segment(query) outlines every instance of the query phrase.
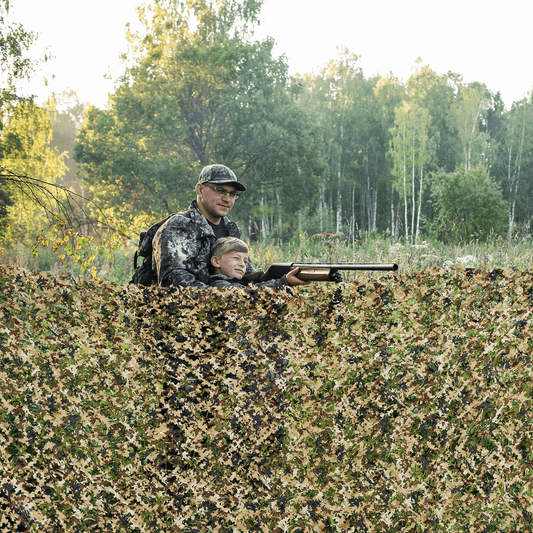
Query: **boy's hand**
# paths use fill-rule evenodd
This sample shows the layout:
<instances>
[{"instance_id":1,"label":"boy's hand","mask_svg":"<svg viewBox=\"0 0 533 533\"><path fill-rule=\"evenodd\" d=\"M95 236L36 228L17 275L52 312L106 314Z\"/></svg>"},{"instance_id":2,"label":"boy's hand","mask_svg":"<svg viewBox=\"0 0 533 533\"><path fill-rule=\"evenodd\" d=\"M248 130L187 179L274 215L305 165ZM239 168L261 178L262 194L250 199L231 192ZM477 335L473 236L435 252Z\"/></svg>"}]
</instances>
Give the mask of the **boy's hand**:
<instances>
[{"instance_id":1,"label":"boy's hand","mask_svg":"<svg viewBox=\"0 0 533 533\"><path fill-rule=\"evenodd\" d=\"M293 268L286 276L287 283L291 286L306 285L311 283L310 281L306 281L298 279L296 276L299 270L299 268Z\"/></svg>"}]
</instances>

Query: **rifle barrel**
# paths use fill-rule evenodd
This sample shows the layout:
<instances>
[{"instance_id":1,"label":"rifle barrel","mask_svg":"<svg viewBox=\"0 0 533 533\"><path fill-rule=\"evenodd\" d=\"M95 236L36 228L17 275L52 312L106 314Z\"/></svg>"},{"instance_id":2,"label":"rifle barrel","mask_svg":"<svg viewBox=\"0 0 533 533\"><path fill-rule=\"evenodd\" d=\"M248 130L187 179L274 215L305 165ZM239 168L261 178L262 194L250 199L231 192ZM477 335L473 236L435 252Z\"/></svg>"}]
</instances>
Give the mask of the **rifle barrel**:
<instances>
[{"instance_id":1,"label":"rifle barrel","mask_svg":"<svg viewBox=\"0 0 533 533\"><path fill-rule=\"evenodd\" d=\"M306 268L339 270L358 270L389 271L398 271L398 264L394 263L294 263L290 266L293 268Z\"/></svg>"}]
</instances>

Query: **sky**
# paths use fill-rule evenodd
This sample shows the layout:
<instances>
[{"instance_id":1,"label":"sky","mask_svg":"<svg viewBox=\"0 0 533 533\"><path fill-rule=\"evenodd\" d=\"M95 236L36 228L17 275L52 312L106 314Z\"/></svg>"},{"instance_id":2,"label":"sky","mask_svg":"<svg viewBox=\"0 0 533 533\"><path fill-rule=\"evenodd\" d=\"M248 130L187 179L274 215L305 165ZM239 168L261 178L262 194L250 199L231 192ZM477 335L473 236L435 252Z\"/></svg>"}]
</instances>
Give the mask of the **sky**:
<instances>
[{"instance_id":1,"label":"sky","mask_svg":"<svg viewBox=\"0 0 533 533\"><path fill-rule=\"evenodd\" d=\"M274 54L287 56L290 75L319 69L338 56L337 47L347 48L360 57L359 64L365 76L393 74L405 82L412 73L418 57L440 75L450 71L462 74L464 82L483 81L492 92L500 92L507 108L533 88L533 73L531 57L530 22L533 9L525 0L507 0L503 2L492 0L450 0L446 2L421 0L264 0L261 16L262 23L255 32L255 39L273 38L276 43ZM10 19L39 34L38 44L31 53L38 57L46 49L56 57L34 75L32 83L22 88L36 95L40 104L53 92L60 93L68 88L75 90L80 100L101 108L106 108L109 93L113 93L113 81L105 75L117 76L121 71L120 54L127 51L125 32L126 23L139 28L136 7L139 0L11 0ZM48 81L48 87L42 82L45 77Z\"/></svg>"}]
</instances>

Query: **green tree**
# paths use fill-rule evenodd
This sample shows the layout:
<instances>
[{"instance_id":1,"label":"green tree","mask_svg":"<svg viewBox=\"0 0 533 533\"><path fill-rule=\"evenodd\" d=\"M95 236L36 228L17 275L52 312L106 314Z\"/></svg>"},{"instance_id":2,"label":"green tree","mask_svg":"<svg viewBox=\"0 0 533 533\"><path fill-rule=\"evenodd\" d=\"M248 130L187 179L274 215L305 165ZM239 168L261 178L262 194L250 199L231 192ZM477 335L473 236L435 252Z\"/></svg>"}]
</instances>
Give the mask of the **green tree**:
<instances>
[{"instance_id":1,"label":"green tree","mask_svg":"<svg viewBox=\"0 0 533 533\"><path fill-rule=\"evenodd\" d=\"M302 77L305 90L300 103L313 116L321 131L323 149L329 168L328 179L323 182L319 204L320 231L344 231L347 225L349 239L354 238L357 226L362 230L372 231L377 228L378 196L385 191L388 169L386 158L387 131L383 126L381 103L374 92L378 79L366 79L358 63L358 56L343 48L337 59L330 61L317 75Z\"/></svg>"},{"instance_id":2,"label":"green tree","mask_svg":"<svg viewBox=\"0 0 533 533\"><path fill-rule=\"evenodd\" d=\"M491 95L484 84L473 83L468 86L462 86L459 90L459 94L454 106L453 112L459 135L461 154L461 161L467 171L479 164L487 165L488 151L490 147L490 135L480 127L486 118L491 104Z\"/></svg>"},{"instance_id":3,"label":"green tree","mask_svg":"<svg viewBox=\"0 0 533 533\"><path fill-rule=\"evenodd\" d=\"M276 74L274 68L278 63L271 65L271 43L261 44L265 57L262 61L260 53L256 57L261 68L250 68L242 72L239 86L254 87L249 93L242 92L227 104L230 127L228 134L219 139L218 146L219 159L226 162L239 173L248 188L244 199L235 207L235 216L247 223L254 239L258 229L265 237L290 238L292 234L302 230L300 222L308 213L308 208L315 203L322 178L327 169L320 150L321 142L318 128L311 115L299 106L297 101L300 90L298 83L291 83L286 76L286 65ZM263 71L260 79L254 79L263 66L269 71Z\"/></svg>"},{"instance_id":4,"label":"green tree","mask_svg":"<svg viewBox=\"0 0 533 533\"><path fill-rule=\"evenodd\" d=\"M36 36L33 32L29 31L20 24L10 20L10 0L0 0L0 133L4 128L5 124L11 121L18 121L17 117L12 116L13 110L19 102L26 100L31 102L31 99L25 99L21 97L17 85L19 81L29 78L38 63L49 59L46 55L40 60L31 60L26 54L36 40ZM2 176L4 185L0 190L0 225L5 225L10 211L14 204L14 199L11 195L10 172L9 170ZM0 136L0 164L5 167L9 156L17 143L12 130ZM14 168L10 171L20 171L21 169ZM15 113L21 113L19 108Z\"/></svg>"},{"instance_id":5,"label":"green tree","mask_svg":"<svg viewBox=\"0 0 533 533\"><path fill-rule=\"evenodd\" d=\"M382 139L382 146L389 147L392 141L392 133L396 122L396 109L402 107L407 98L407 92L405 87L401 81L391 73L386 77L381 77L376 84L375 94L381 108L382 128L389 134ZM399 226L400 210L402 199L395 186L392 171L394 164L393 152L388 149L387 158L387 162L391 176L388 181L388 194L390 202L390 216L388 228L390 228L391 234L394 241L398 240L399 234Z\"/></svg>"},{"instance_id":6,"label":"green tree","mask_svg":"<svg viewBox=\"0 0 533 533\"><path fill-rule=\"evenodd\" d=\"M455 121L450 119L453 112L455 100L454 91L451 82L452 74L439 75L427 65L422 65L422 61L420 57L416 60L417 67L406 83L406 90L410 101L420 107L428 110L431 120L428 126L428 137L435 139L435 150L433 160L433 167L427 170L435 170L439 168L449 171L455 170L457 166L458 134Z\"/></svg>"},{"instance_id":7,"label":"green tree","mask_svg":"<svg viewBox=\"0 0 533 533\"><path fill-rule=\"evenodd\" d=\"M75 153L81 174L96 202L111 208L121 215L141 211L155 216L185 206L191 198L193 178L212 156L210 150L213 137L225 130L226 120L223 108L224 97L237 75L237 40L228 36L228 28L220 32L212 9L204 2L158 2L151 11L146 7L138 11L145 26L145 34L129 34L130 55L125 57L131 64L120 81L106 111L90 108L79 133ZM196 21L196 31L189 29Z\"/></svg>"},{"instance_id":8,"label":"green tree","mask_svg":"<svg viewBox=\"0 0 533 533\"><path fill-rule=\"evenodd\" d=\"M212 147L215 138L227 134L228 122L224 104L238 78L242 44L240 38L248 20L254 20L253 2L222 2L217 12L207 1L156 1L152 9L145 7L138 11L145 27L144 33L128 35L130 46L129 54L123 57L130 64L110 99L108 110L89 109L79 134L75 154L81 173L96 201L125 213L141 211L157 215L186 205L192 196L192 185L201 168L216 157Z\"/></svg>"},{"instance_id":9,"label":"green tree","mask_svg":"<svg viewBox=\"0 0 533 533\"><path fill-rule=\"evenodd\" d=\"M468 242L474 239L486 241L491 234L503 235L506 229L507 205L503 198L501 186L492 179L484 168L480 167L467 171L463 166L460 170L450 173L441 171L435 174L432 185L432 194L438 216L437 223L441 238L449 242Z\"/></svg>"},{"instance_id":10,"label":"green tree","mask_svg":"<svg viewBox=\"0 0 533 533\"><path fill-rule=\"evenodd\" d=\"M4 128L2 139L2 149L1 166L14 171L18 174L31 178L35 184L38 179L40 185L36 187L26 186L23 179L16 187L12 181L6 181L4 189L8 194L10 200L6 206L4 224L10 224L13 230L13 238L27 244L32 243L46 221L46 214L53 211L54 207L50 202L50 197L45 192L47 183L55 184L64 176L66 168L63 162L64 154L60 154L57 149L49 148L52 137L52 117L55 112L55 104L52 99L42 108L31 102L23 101L14 108Z\"/></svg>"},{"instance_id":11,"label":"green tree","mask_svg":"<svg viewBox=\"0 0 533 533\"><path fill-rule=\"evenodd\" d=\"M502 117L500 135L498 136L501 148L498 154L493 174L500 178L503 185L504 193L509 205L508 216L508 239L512 239L518 221L526 224L530 223L533 187L533 140L533 93L530 92L528 96L513 104L512 109Z\"/></svg>"},{"instance_id":12,"label":"green tree","mask_svg":"<svg viewBox=\"0 0 533 533\"><path fill-rule=\"evenodd\" d=\"M33 61L26 55L31 45L35 43L37 36L32 32L27 30L19 23L10 21L9 9L10 5L10 0L0 0L0 124L0 131L2 128L2 124L6 119L7 106L20 100L20 95L17 86L17 82L24 79L28 79L39 61ZM49 58L45 55L40 61L45 61Z\"/></svg>"},{"instance_id":13,"label":"green tree","mask_svg":"<svg viewBox=\"0 0 533 533\"><path fill-rule=\"evenodd\" d=\"M121 216L142 211L155 217L186 206L194 195L193 187L202 166L219 161L229 166L251 187L234 212L245 219L246 227L253 227L261 214L260 210L251 211L251 201L268 205L268 215L278 219L281 212L295 213L308 198L304 191L313 191L317 173L322 172L316 156L313 126L295 103L297 88L291 87L285 62L272 57L273 41L253 42L250 37L261 2L228 0L218 3L176 0L171 2L156 2L152 10L140 10L145 26L144 34L130 35L131 51L125 58L131 63L110 99L108 110L89 109L79 133L75 153L81 174L97 203L108 206ZM288 231L291 224L277 223Z\"/></svg>"},{"instance_id":14,"label":"green tree","mask_svg":"<svg viewBox=\"0 0 533 533\"><path fill-rule=\"evenodd\" d=\"M393 173L396 178L395 185L398 192L403 196L404 208L404 220L406 237L411 239L411 244L419 239L420 231L420 224L423 196L425 171L432 161L434 152L435 140L429 136L431 120L428 110L418 106L416 102L405 101L401 107L396 108L396 125L391 130L393 137L391 145L391 156L394 162L394 168ZM408 216L409 206L411 207L411 221Z\"/></svg>"}]
</instances>

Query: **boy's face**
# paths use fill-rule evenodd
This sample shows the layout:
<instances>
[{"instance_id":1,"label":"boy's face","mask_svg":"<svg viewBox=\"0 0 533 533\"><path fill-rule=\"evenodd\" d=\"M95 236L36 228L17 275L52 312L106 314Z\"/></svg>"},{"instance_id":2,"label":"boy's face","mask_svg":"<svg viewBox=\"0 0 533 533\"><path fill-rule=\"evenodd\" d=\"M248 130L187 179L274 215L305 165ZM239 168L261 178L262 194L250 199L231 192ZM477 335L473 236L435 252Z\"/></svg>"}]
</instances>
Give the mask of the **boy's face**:
<instances>
[{"instance_id":1,"label":"boy's face","mask_svg":"<svg viewBox=\"0 0 533 533\"><path fill-rule=\"evenodd\" d=\"M244 252L230 252L225 254L220 258L213 256L211 260L216 274L220 274L241 280L245 273L248 260L248 254Z\"/></svg>"}]
</instances>

